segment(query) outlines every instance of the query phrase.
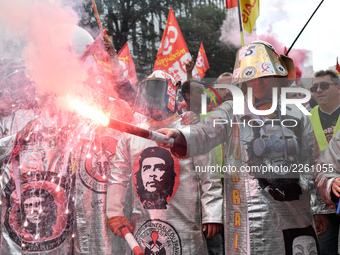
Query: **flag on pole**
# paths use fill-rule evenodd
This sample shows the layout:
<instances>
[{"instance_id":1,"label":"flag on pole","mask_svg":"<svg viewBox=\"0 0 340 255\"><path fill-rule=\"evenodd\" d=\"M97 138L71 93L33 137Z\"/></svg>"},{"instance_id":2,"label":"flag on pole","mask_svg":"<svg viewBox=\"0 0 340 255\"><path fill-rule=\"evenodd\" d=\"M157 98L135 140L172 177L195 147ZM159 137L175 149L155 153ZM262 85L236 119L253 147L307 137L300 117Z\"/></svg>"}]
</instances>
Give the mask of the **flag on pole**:
<instances>
[{"instance_id":1,"label":"flag on pole","mask_svg":"<svg viewBox=\"0 0 340 255\"><path fill-rule=\"evenodd\" d=\"M337 58L336 65L336 69L340 76L340 66L338 62L338 56Z\"/></svg>"},{"instance_id":2,"label":"flag on pole","mask_svg":"<svg viewBox=\"0 0 340 255\"><path fill-rule=\"evenodd\" d=\"M259 0L240 0L240 10L242 17L242 21L244 30L251 34L257 18L258 18L259 14Z\"/></svg>"},{"instance_id":3,"label":"flag on pole","mask_svg":"<svg viewBox=\"0 0 340 255\"><path fill-rule=\"evenodd\" d=\"M172 8L170 8L166 26L163 34L160 47L157 54L157 58L154 66L154 70L162 70L170 73L174 77L176 81L180 81L184 82L186 79L186 71L185 66L186 62L192 58L190 54L181 32L174 14Z\"/></svg>"},{"instance_id":4,"label":"flag on pole","mask_svg":"<svg viewBox=\"0 0 340 255\"><path fill-rule=\"evenodd\" d=\"M132 83L137 83L138 81L137 77L134 63L131 56L128 44L126 42L119 52L117 56L120 64L123 70L124 76Z\"/></svg>"},{"instance_id":5,"label":"flag on pole","mask_svg":"<svg viewBox=\"0 0 340 255\"><path fill-rule=\"evenodd\" d=\"M104 47L102 35L99 35L95 40L85 51L81 56L79 59L84 62L84 66L85 70L90 71L89 69L92 69L91 72L99 73L105 76L107 79L112 80L113 78L112 73L112 69L110 63L110 58ZM105 29L104 32L106 32Z\"/></svg>"},{"instance_id":6,"label":"flag on pole","mask_svg":"<svg viewBox=\"0 0 340 255\"><path fill-rule=\"evenodd\" d=\"M196 61L195 67L194 70L196 69L197 71L196 75L193 74L193 78L198 78L197 76L199 76L199 78L202 78L205 76L206 71L210 68L206 54L205 50L203 46L203 42L202 41L200 47Z\"/></svg>"},{"instance_id":7,"label":"flag on pole","mask_svg":"<svg viewBox=\"0 0 340 255\"><path fill-rule=\"evenodd\" d=\"M238 7L238 5L237 0L226 0L226 8L229 9L233 8Z\"/></svg>"}]
</instances>

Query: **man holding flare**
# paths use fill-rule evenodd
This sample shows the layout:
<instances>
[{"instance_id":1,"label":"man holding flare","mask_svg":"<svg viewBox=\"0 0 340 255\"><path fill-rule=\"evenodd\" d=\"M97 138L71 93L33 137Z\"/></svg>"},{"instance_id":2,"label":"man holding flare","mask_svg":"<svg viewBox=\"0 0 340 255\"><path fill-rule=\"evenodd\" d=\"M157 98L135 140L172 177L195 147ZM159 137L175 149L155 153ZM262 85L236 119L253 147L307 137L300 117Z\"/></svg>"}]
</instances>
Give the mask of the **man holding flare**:
<instances>
[{"instance_id":1,"label":"man holding flare","mask_svg":"<svg viewBox=\"0 0 340 255\"><path fill-rule=\"evenodd\" d=\"M313 176L309 167L314 165L319 156L319 150L309 118L295 105L286 106L286 115L282 114L280 100L277 105L272 104L278 91L289 84L289 79L295 78L295 68L291 59L284 56L279 56L271 45L265 42L257 41L238 49L236 58L232 83L243 86L243 90L247 89L250 95L244 103L244 114L232 114L236 107L235 95L233 105L226 101L209 116L196 125L179 129L161 129L157 131L166 135L166 139L172 137L175 141L174 145L158 144L167 147L171 147L172 153L181 158L202 154L210 150L219 144L224 142L225 150L225 163L237 167L236 171L224 174L224 195L225 249L226 253L233 250L235 254L270 254L274 252L281 254L294 254L299 248L317 254L319 249L310 211L308 181ZM265 166L269 169L291 169L296 171L269 171L265 172L257 171L250 172L238 171L247 166ZM213 125L214 120L224 120L225 124ZM299 164L304 166L304 172L295 169ZM249 109L248 105L252 105L254 109ZM276 119L281 121L271 121ZM257 114L252 113L256 110Z\"/></svg>"}]
</instances>

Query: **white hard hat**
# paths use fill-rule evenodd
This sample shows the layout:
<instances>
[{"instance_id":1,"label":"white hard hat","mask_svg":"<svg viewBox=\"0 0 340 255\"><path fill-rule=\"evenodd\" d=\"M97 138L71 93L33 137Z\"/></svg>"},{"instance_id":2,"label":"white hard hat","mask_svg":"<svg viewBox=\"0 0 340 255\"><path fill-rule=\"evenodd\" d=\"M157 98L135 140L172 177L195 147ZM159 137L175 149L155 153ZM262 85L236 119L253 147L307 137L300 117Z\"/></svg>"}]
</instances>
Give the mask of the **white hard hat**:
<instances>
[{"instance_id":1,"label":"white hard hat","mask_svg":"<svg viewBox=\"0 0 340 255\"><path fill-rule=\"evenodd\" d=\"M60 48L69 49L79 57L83 54L87 47L92 44L94 40L92 36L84 29L76 25L64 23L65 24L60 24L50 27L49 31L53 46L56 48Z\"/></svg>"}]
</instances>

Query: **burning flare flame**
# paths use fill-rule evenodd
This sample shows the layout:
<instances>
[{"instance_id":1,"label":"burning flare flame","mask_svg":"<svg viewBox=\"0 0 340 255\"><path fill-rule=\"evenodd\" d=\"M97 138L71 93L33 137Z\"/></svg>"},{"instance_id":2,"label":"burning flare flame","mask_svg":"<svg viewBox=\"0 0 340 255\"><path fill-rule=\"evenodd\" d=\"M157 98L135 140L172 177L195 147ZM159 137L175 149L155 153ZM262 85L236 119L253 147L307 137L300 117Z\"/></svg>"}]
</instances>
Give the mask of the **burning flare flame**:
<instances>
[{"instance_id":1,"label":"burning flare flame","mask_svg":"<svg viewBox=\"0 0 340 255\"><path fill-rule=\"evenodd\" d=\"M76 112L82 116L90 119L105 126L107 126L109 123L109 119L103 112L95 110L95 109L88 105L76 99L74 100L72 100L72 106L76 111Z\"/></svg>"}]
</instances>

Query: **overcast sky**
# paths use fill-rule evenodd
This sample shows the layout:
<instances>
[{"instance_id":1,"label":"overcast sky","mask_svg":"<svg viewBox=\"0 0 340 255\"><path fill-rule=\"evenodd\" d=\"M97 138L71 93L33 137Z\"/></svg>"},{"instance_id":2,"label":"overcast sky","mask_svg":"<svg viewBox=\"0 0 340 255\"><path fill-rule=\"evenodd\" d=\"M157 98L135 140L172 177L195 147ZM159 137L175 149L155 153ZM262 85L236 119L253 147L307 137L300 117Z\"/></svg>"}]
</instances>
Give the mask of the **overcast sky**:
<instances>
[{"instance_id":1,"label":"overcast sky","mask_svg":"<svg viewBox=\"0 0 340 255\"><path fill-rule=\"evenodd\" d=\"M340 4L340 0L325 0L322 4L294 46L294 49L308 50L312 51L312 58L307 61L309 65L313 59L313 70L325 69L336 64L336 57L340 57L340 35L339 30ZM313 12L322 0L260 0L260 15L256 23L256 32L258 37L265 35L269 35L280 43L288 48L293 42L296 37ZM224 41L228 41L240 46L240 40L238 20L225 21L225 26L222 30L222 38L224 35ZM245 44L249 43L253 40L260 39L255 37L250 38L245 31ZM237 8L233 8L227 11L236 14ZM6 25L0 22L0 31L2 35L1 25ZM14 0L20 2L25 0ZM10 2L13 0L6 0L6 1ZM291 56L294 57L293 51ZM71 0L74 1L81 1L79 0ZM2 51L0 46L0 52Z\"/></svg>"},{"instance_id":2,"label":"overcast sky","mask_svg":"<svg viewBox=\"0 0 340 255\"><path fill-rule=\"evenodd\" d=\"M340 57L340 32L339 27L340 23L339 19L340 15L340 0L324 0L317 12L307 26L294 46L297 49L306 49L313 52L313 62L314 70L325 69L336 64L336 57ZM322 0L260 0L260 15L256 23L257 33L262 34L272 31L277 35L278 40L288 47L292 44L295 38L319 4Z\"/></svg>"}]
</instances>

